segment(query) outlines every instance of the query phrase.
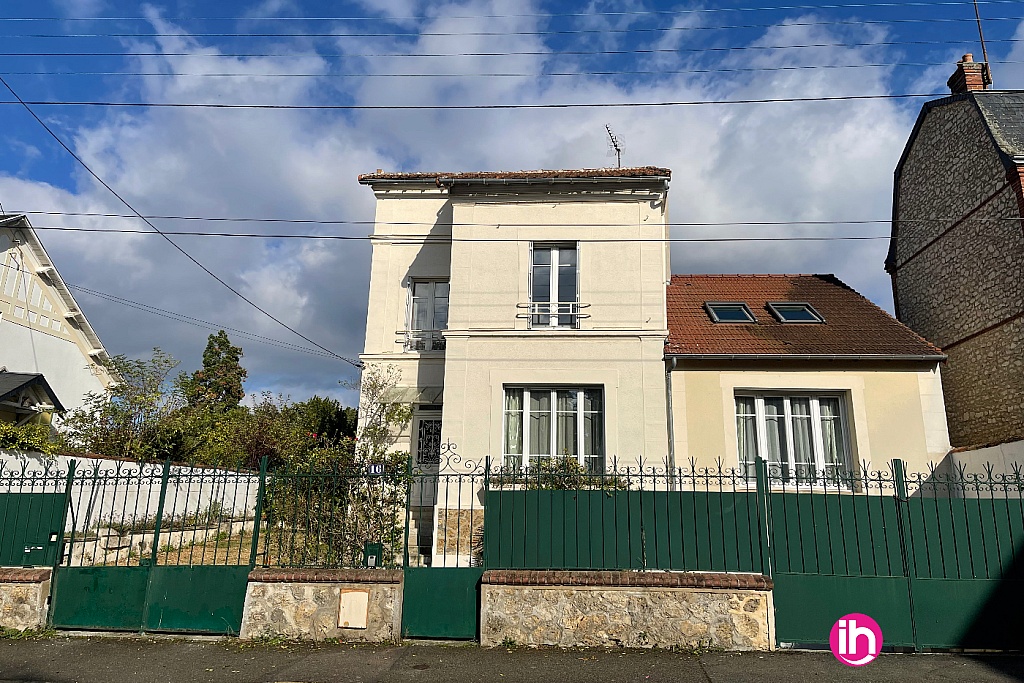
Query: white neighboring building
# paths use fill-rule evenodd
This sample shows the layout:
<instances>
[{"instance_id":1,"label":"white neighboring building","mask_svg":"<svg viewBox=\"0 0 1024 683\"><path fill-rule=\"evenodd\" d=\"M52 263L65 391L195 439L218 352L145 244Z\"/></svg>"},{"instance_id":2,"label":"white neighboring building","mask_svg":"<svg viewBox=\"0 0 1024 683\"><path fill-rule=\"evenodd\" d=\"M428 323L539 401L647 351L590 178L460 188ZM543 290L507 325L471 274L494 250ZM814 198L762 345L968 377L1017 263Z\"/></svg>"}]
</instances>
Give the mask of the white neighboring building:
<instances>
[{"instance_id":1,"label":"white neighboring building","mask_svg":"<svg viewBox=\"0 0 1024 683\"><path fill-rule=\"evenodd\" d=\"M0 215L0 367L10 372L41 373L66 409L72 410L82 405L88 392L103 392L113 381L103 364L108 355L100 340L62 279L25 215Z\"/></svg>"}]
</instances>

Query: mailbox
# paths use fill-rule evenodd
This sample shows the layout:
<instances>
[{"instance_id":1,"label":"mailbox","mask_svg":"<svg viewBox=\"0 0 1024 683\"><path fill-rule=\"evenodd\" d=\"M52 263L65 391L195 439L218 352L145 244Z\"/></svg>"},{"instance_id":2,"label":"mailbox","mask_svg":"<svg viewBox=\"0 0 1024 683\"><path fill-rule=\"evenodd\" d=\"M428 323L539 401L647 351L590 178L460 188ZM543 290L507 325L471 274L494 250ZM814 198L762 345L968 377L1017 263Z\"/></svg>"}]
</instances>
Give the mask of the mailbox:
<instances>
[{"instance_id":1,"label":"mailbox","mask_svg":"<svg viewBox=\"0 0 1024 683\"><path fill-rule=\"evenodd\" d=\"M363 560L363 566L367 568L376 568L381 566L383 558L383 545L380 543L367 543L364 545Z\"/></svg>"}]
</instances>

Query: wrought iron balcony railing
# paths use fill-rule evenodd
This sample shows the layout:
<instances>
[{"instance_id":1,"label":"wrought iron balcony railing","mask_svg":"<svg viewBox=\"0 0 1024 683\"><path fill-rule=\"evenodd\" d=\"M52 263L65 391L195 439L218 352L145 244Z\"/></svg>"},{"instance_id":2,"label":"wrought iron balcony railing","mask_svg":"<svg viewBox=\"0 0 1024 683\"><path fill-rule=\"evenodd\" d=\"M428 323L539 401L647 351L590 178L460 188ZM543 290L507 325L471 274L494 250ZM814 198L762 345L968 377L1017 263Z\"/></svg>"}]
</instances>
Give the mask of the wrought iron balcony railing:
<instances>
[{"instance_id":1,"label":"wrought iron balcony railing","mask_svg":"<svg viewBox=\"0 0 1024 683\"><path fill-rule=\"evenodd\" d=\"M446 347L445 339L442 334L443 330L404 330L398 332L405 337L404 348L405 351L443 351Z\"/></svg>"},{"instance_id":2,"label":"wrought iron balcony railing","mask_svg":"<svg viewBox=\"0 0 1024 683\"><path fill-rule=\"evenodd\" d=\"M531 328L541 329L546 328L560 328L579 329L581 319L590 318L589 314L580 311L589 308L591 304L575 302L528 302L516 304L518 309L525 309L526 312L518 313L516 317L528 320Z\"/></svg>"}]
</instances>

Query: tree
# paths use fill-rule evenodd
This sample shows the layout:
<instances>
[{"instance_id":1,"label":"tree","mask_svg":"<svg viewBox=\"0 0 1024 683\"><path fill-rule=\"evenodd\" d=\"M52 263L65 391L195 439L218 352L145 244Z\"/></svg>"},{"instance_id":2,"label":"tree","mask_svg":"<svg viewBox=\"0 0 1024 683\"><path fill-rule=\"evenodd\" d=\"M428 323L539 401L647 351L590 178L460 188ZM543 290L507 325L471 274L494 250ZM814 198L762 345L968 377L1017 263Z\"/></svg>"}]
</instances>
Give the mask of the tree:
<instances>
[{"instance_id":1,"label":"tree","mask_svg":"<svg viewBox=\"0 0 1024 683\"><path fill-rule=\"evenodd\" d=\"M107 368L116 382L104 393L89 392L83 406L66 415L61 425L65 449L95 453L109 456L131 458L143 461L156 460L174 456L180 448L181 435L174 423L174 414L184 403L180 387L167 379L180 362L158 348L154 348L151 359L130 359L123 355L114 356L107 361Z\"/></svg>"},{"instance_id":2,"label":"tree","mask_svg":"<svg viewBox=\"0 0 1024 683\"><path fill-rule=\"evenodd\" d=\"M344 407L335 399L322 397L315 395L309 399L293 405L297 420L307 433L321 444L335 444L346 438L352 439L356 436L357 420L357 411L353 408Z\"/></svg>"},{"instance_id":3,"label":"tree","mask_svg":"<svg viewBox=\"0 0 1024 683\"><path fill-rule=\"evenodd\" d=\"M203 367L195 372L189 377L183 378L182 383L186 399L190 407L204 407L221 413L237 407L245 395L243 384L248 372L239 364L243 355L242 348L232 345L225 331L221 330L216 334L210 334L203 356Z\"/></svg>"}]
</instances>

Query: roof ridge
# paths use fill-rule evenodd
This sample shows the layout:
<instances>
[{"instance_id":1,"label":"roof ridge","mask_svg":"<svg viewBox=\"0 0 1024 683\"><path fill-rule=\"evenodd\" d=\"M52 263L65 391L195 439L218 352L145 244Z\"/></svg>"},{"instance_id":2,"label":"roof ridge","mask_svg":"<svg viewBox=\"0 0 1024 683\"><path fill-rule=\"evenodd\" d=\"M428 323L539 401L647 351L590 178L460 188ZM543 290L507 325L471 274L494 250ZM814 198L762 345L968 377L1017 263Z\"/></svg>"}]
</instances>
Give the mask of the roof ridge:
<instances>
[{"instance_id":1,"label":"roof ridge","mask_svg":"<svg viewBox=\"0 0 1024 683\"><path fill-rule=\"evenodd\" d=\"M792 274L770 273L734 273L736 274L724 273L717 274L711 273L703 274L672 274L672 278L756 278L793 278L816 277L820 278L835 277L833 274L814 274L808 273Z\"/></svg>"}]
</instances>

